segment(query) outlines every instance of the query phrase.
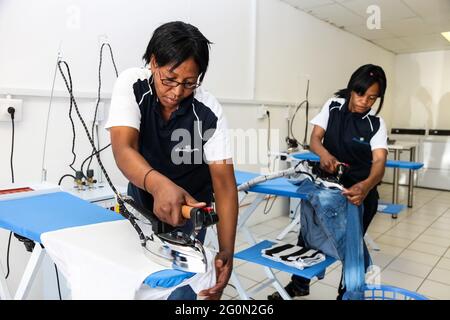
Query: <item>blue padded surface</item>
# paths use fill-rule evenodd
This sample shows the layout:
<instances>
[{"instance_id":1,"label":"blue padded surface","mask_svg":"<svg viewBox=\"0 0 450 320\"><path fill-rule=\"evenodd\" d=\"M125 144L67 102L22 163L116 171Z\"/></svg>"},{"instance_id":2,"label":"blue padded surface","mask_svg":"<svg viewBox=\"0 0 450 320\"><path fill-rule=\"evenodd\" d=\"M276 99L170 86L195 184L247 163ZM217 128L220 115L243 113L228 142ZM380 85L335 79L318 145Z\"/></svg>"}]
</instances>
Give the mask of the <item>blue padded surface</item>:
<instances>
[{"instance_id":1,"label":"blue padded surface","mask_svg":"<svg viewBox=\"0 0 450 320\"><path fill-rule=\"evenodd\" d=\"M413 170L417 170L423 167L423 163L405 161L395 160L387 160L386 165L386 167L395 168L408 169ZM311 152L307 152L305 153L298 153L291 155L296 159L303 160L320 161L320 157L315 154Z\"/></svg>"},{"instance_id":2,"label":"blue padded surface","mask_svg":"<svg viewBox=\"0 0 450 320\"><path fill-rule=\"evenodd\" d=\"M306 199L306 194L298 193L297 191L298 187L288 182L286 178L279 178L271 180L258 184L249 189L250 192L261 193L272 195L282 196L296 198ZM260 175L258 174L235 170L235 176L237 185L239 185L250 180Z\"/></svg>"},{"instance_id":3,"label":"blue padded surface","mask_svg":"<svg viewBox=\"0 0 450 320\"><path fill-rule=\"evenodd\" d=\"M116 213L88 202L65 192L57 192L37 196L10 200L0 201L0 227L1 227L40 243L40 234L47 232L72 227L125 219Z\"/></svg>"},{"instance_id":4,"label":"blue padded surface","mask_svg":"<svg viewBox=\"0 0 450 320\"><path fill-rule=\"evenodd\" d=\"M261 250L269 247L274 243L270 241L265 240L249 248L235 254L235 258L236 258L251 262L271 268L283 271L288 273L298 275L310 279L323 273L326 268L336 261L336 259L327 256L325 261L311 267L306 268L302 270L292 267L286 265L280 262L276 262L261 256Z\"/></svg>"},{"instance_id":5,"label":"blue padded surface","mask_svg":"<svg viewBox=\"0 0 450 320\"><path fill-rule=\"evenodd\" d=\"M386 208L382 209L383 210L378 210L378 212L389 214L397 214L404 210L406 206L402 204L394 204L379 202L378 205L379 206L378 208L380 209L380 206L386 206Z\"/></svg>"},{"instance_id":6,"label":"blue padded surface","mask_svg":"<svg viewBox=\"0 0 450 320\"><path fill-rule=\"evenodd\" d=\"M186 279L190 278L196 274L194 273L177 270L171 269L166 269L154 273L147 277L144 281L144 283L152 288L160 287L165 288L169 288L175 286L179 284Z\"/></svg>"}]
</instances>

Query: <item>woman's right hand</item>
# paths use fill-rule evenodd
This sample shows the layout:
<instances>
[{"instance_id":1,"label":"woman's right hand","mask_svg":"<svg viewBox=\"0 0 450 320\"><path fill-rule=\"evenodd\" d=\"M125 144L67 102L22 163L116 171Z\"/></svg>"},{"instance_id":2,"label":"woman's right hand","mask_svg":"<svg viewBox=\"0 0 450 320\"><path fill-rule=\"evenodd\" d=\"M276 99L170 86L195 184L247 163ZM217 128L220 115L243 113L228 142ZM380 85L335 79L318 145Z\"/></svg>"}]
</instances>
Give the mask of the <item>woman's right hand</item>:
<instances>
[{"instance_id":1,"label":"woman's right hand","mask_svg":"<svg viewBox=\"0 0 450 320\"><path fill-rule=\"evenodd\" d=\"M331 174L333 174L335 173L340 162L333 156L331 154L327 153L326 155L321 156L320 161L320 167L327 172Z\"/></svg>"},{"instance_id":2,"label":"woman's right hand","mask_svg":"<svg viewBox=\"0 0 450 320\"><path fill-rule=\"evenodd\" d=\"M153 211L160 220L173 226L178 226L182 225L186 222L182 215L181 210L182 205L186 205L199 208L206 206L206 202L199 202L195 199L185 190L174 183L166 177L158 173L158 177L153 177L153 187L149 188L149 192L153 195L154 201Z\"/></svg>"}]
</instances>

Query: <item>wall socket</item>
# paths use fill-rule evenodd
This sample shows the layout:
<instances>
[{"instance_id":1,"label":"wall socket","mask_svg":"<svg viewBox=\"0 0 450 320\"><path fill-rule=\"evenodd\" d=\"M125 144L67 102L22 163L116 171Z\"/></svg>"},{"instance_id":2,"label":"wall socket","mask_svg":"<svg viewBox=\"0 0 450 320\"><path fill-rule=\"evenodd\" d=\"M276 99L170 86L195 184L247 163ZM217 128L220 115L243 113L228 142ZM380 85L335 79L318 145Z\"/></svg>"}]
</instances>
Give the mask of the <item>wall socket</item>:
<instances>
[{"instance_id":1,"label":"wall socket","mask_svg":"<svg viewBox=\"0 0 450 320\"><path fill-rule=\"evenodd\" d=\"M15 108L14 121L21 121L22 119L22 106L23 100L19 99L13 99L9 97L8 98L4 98L0 99L0 121L3 122L11 122L11 116L8 112L8 108L11 107Z\"/></svg>"},{"instance_id":2,"label":"wall socket","mask_svg":"<svg viewBox=\"0 0 450 320\"><path fill-rule=\"evenodd\" d=\"M263 119L267 118L267 114L268 108L265 106L260 106L256 108L257 112L257 119Z\"/></svg>"}]
</instances>

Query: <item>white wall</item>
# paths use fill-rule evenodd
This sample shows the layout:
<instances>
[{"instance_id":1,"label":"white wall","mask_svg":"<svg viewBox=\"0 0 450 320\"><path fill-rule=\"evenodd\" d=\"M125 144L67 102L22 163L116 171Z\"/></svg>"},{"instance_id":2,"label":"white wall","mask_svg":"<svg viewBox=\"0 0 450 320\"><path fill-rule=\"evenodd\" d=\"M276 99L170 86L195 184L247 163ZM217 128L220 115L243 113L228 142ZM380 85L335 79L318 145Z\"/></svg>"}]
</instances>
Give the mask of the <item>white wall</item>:
<instances>
[{"instance_id":1,"label":"white wall","mask_svg":"<svg viewBox=\"0 0 450 320\"><path fill-rule=\"evenodd\" d=\"M267 128L267 120L256 120L256 107L242 101L226 102L225 99L279 101L280 106L268 105L271 115L271 128L279 130L275 136L282 151L286 148L284 141L287 133L285 104L296 104L305 98L306 81L310 78L310 100L313 107L310 118L336 90L345 87L352 72L360 65L370 63L383 65L391 85L394 78L394 55L363 40L318 20L278 0L185 0L159 1L137 0L132 2L104 0L90 1L46 0L39 1L3 0L0 4L0 94L12 93L14 97L23 99L23 121L16 123L15 172L17 181L40 181L45 127L56 57L60 44L63 57L71 66L75 93L80 106L87 113L94 108L97 86L99 38L106 34L114 52L119 71L129 67L142 65L141 57L155 27L166 21L181 19L194 24L213 42L210 67L203 85L225 103L224 108L230 127L236 129ZM71 129L67 114L69 107L61 77L58 74L55 86L56 92L50 116L46 163L49 181L57 182L61 175L69 172L71 137ZM0 154L0 184L10 182L9 161L10 123L0 121L0 140L3 148ZM109 56L105 54L102 79L103 101L108 106L114 78ZM110 149L101 156L115 184L126 184L125 180L115 166ZM90 150L86 137L77 120L77 140L78 166ZM287 200L278 200L269 215L258 214L251 218L253 223L287 213ZM299 140L303 140L305 114L301 111L296 117L294 133ZM263 158L259 164L237 163L236 168L257 171L267 166ZM383 114L389 124L390 118L392 87L389 86ZM101 129L101 146L109 142L108 134ZM258 142L264 150L266 137L261 135ZM2 258L5 251L4 235L0 244ZM249 146L237 146L243 150Z\"/></svg>"},{"instance_id":2,"label":"white wall","mask_svg":"<svg viewBox=\"0 0 450 320\"><path fill-rule=\"evenodd\" d=\"M414 128L433 129L450 129L450 51L436 51L411 54L405 54L397 55L395 61L395 72L396 76L395 95L392 118L392 125L395 127Z\"/></svg>"}]
</instances>

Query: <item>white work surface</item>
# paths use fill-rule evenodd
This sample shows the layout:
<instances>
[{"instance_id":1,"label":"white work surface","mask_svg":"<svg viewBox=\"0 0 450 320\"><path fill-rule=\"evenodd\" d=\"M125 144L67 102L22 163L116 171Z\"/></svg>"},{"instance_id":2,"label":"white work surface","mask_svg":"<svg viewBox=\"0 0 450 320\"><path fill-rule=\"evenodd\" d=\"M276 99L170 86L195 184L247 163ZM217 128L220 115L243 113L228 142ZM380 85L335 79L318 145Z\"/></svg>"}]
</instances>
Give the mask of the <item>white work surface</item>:
<instances>
[{"instance_id":1,"label":"white work surface","mask_svg":"<svg viewBox=\"0 0 450 320\"><path fill-rule=\"evenodd\" d=\"M137 297L147 299L166 299L175 288L189 284L197 292L212 287L215 283L215 271L213 265L213 254L205 248L210 264L208 272L204 274L198 274L184 281L180 285L168 289L162 288L151 288L142 283L150 274L165 269L165 268L149 259L144 253L139 241L137 234L129 222L125 220L120 220L58 230L45 233L41 235L42 243L45 247L47 252L56 264L59 270L66 278L71 289L72 299L133 299Z\"/></svg>"}]
</instances>

